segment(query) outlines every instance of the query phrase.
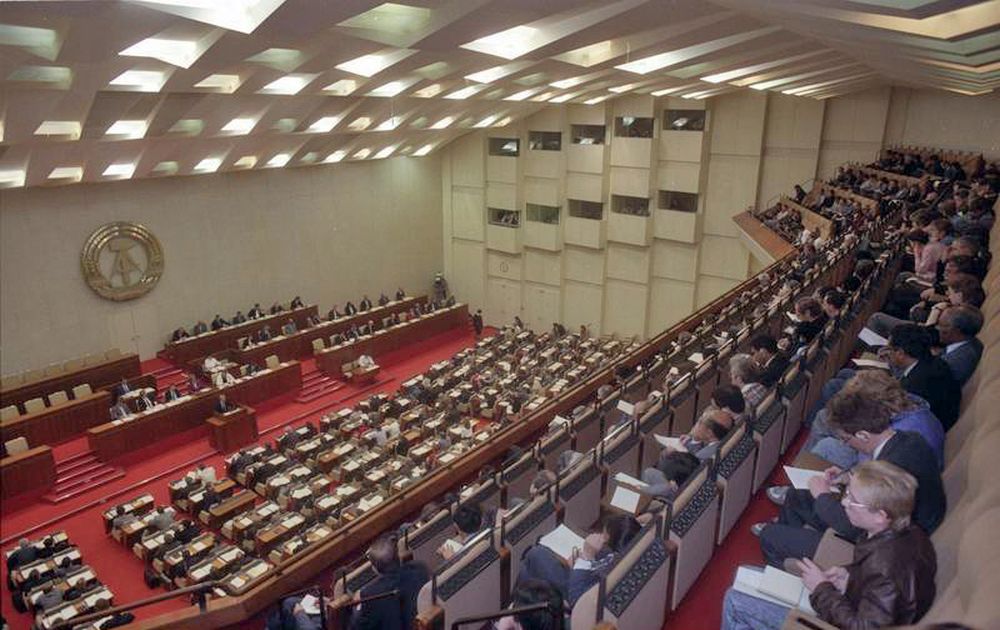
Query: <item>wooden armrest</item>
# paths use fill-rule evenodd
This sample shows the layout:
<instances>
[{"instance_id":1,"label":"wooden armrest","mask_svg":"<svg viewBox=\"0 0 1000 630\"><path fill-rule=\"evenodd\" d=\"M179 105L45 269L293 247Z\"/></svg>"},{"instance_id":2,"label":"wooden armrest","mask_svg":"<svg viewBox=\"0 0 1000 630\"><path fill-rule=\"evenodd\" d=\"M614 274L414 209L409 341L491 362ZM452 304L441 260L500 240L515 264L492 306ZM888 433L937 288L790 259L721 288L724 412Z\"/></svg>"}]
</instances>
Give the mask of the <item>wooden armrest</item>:
<instances>
[{"instance_id":1,"label":"wooden armrest","mask_svg":"<svg viewBox=\"0 0 1000 630\"><path fill-rule=\"evenodd\" d=\"M432 606L432 607L418 614L415 619L414 630L444 630L444 610L438 606Z\"/></svg>"},{"instance_id":2,"label":"wooden armrest","mask_svg":"<svg viewBox=\"0 0 1000 630\"><path fill-rule=\"evenodd\" d=\"M796 609L791 609L788 614L780 630L836 630L836 627L823 621L820 619Z\"/></svg>"}]
</instances>

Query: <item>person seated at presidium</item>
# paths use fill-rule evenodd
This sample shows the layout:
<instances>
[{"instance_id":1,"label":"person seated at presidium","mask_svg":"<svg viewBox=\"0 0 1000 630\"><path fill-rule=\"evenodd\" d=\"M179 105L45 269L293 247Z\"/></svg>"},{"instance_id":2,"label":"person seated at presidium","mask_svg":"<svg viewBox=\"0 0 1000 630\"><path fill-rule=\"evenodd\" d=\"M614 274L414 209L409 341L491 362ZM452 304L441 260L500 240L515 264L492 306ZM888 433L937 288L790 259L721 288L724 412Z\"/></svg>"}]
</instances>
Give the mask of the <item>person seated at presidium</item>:
<instances>
[{"instance_id":1,"label":"person seated at presidium","mask_svg":"<svg viewBox=\"0 0 1000 630\"><path fill-rule=\"evenodd\" d=\"M247 317L252 320L264 317L264 313L261 308L259 303L255 303L253 307L248 312Z\"/></svg>"},{"instance_id":2,"label":"person seated at presidium","mask_svg":"<svg viewBox=\"0 0 1000 630\"><path fill-rule=\"evenodd\" d=\"M183 339L191 337L188 333L182 326L174 330L171 336L171 341L175 343Z\"/></svg>"},{"instance_id":3,"label":"person seated at presidium","mask_svg":"<svg viewBox=\"0 0 1000 630\"><path fill-rule=\"evenodd\" d=\"M355 315L358 311L357 307L350 301L345 302L344 312L346 316L351 316Z\"/></svg>"},{"instance_id":4,"label":"person seated at presidium","mask_svg":"<svg viewBox=\"0 0 1000 630\"><path fill-rule=\"evenodd\" d=\"M404 290L401 287L397 289L395 296L396 301L400 301L404 299L405 299L406 295Z\"/></svg>"},{"instance_id":5,"label":"person seated at presidium","mask_svg":"<svg viewBox=\"0 0 1000 630\"><path fill-rule=\"evenodd\" d=\"M823 570L805 555L794 562L810 595L809 602L821 620L840 628L867 628L914 624L923 616L933 603L935 592L936 557L927 533L911 521L918 492L918 482L913 476L889 462L875 461L861 464L852 471L845 492L838 502L851 527L860 533L851 564ZM782 628L789 608L731 589L725 595L722 629L729 630Z\"/></svg>"},{"instance_id":6,"label":"person seated at presidium","mask_svg":"<svg viewBox=\"0 0 1000 630\"><path fill-rule=\"evenodd\" d=\"M211 330L216 331L230 325L230 322L224 319L217 313L211 323Z\"/></svg>"},{"instance_id":7,"label":"person seated at presidium","mask_svg":"<svg viewBox=\"0 0 1000 630\"><path fill-rule=\"evenodd\" d=\"M383 292L381 292L378 302L379 307L387 305L390 301L390 300L387 295Z\"/></svg>"},{"instance_id":8,"label":"person seated at presidium","mask_svg":"<svg viewBox=\"0 0 1000 630\"><path fill-rule=\"evenodd\" d=\"M288 319L286 323L282 328L282 334L286 336L294 335L297 331L297 327L293 319Z\"/></svg>"},{"instance_id":9,"label":"person seated at presidium","mask_svg":"<svg viewBox=\"0 0 1000 630\"><path fill-rule=\"evenodd\" d=\"M372 307L372 303L368 296L365 294L359 304L359 308L362 312L370 310Z\"/></svg>"},{"instance_id":10,"label":"person seated at presidium","mask_svg":"<svg viewBox=\"0 0 1000 630\"><path fill-rule=\"evenodd\" d=\"M305 307L304 304L300 296L295 296L291 302L290 307L292 310Z\"/></svg>"}]
</instances>

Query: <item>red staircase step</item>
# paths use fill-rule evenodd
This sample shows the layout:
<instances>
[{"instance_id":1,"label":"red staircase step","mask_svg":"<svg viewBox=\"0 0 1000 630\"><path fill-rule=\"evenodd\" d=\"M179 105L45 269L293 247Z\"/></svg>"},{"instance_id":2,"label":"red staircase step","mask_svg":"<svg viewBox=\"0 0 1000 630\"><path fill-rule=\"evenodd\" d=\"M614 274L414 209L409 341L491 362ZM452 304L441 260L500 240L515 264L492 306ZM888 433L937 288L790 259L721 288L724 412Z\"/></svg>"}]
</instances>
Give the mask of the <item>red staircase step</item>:
<instances>
[{"instance_id":1,"label":"red staircase step","mask_svg":"<svg viewBox=\"0 0 1000 630\"><path fill-rule=\"evenodd\" d=\"M94 461L86 465L76 466L68 471L57 467L57 473L56 486L63 484L82 477L90 477L107 466L106 464L95 459Z\"/></svg>"},{"instance_id":2,"label":"red staircase step","mask_svg":"<svg viewBox=\"0 0 1000 630\"><path fill-rule=\"evenodd\" d=\"M46 494L41 498L50 503L56 504L70 499L121 478L125 476L124 468L103 465L100 470L88 475L84 475L65 483L58 483Z\"/></svg>"}]
</instances>

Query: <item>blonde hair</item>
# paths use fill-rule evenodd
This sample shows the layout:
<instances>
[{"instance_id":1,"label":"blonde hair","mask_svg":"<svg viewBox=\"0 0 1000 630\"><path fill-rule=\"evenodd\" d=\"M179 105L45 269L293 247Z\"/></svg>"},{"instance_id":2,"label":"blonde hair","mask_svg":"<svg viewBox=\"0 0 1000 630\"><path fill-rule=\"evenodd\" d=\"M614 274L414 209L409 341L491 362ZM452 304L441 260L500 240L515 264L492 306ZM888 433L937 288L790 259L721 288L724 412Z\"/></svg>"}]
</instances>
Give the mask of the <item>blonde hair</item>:
<instances>
[{"instance_id":1,"label":"blonde hair","mask_svg":"<svg viewBox=\"0 0 1000 630\"><path fill-rule=\"evenodd\" d=\"M844 386L843 391L857 392L865 397L876 401L887 409L892 417L905 410L916 407L916 403L911 399L898 380L889 373L883 370L860 370Z\"/></svg>"},{"instance_id":2,"label":"blonde hair","mask_svg":"<svg viewBox=\"0 0 1000 630\"><path fill-rule=\"evenodd\" d=\"M918 484L913 476L901 468L889 462L874 460L857 465L851 470L852 492L858 500L873 510L880 510L886 513L890 520L890 527L897 531L909 526L915 502L915 494Z\"/></svg>"}]
</instances>

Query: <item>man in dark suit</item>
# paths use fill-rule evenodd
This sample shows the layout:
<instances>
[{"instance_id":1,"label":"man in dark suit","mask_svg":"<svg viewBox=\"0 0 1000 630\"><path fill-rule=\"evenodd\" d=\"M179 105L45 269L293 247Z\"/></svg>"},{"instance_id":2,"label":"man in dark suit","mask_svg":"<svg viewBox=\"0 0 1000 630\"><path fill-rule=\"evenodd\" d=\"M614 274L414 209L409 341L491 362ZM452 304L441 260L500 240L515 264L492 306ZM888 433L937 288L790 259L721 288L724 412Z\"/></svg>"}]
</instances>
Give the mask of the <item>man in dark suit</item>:
<instances>
[{"instance_id":1,"label":"man in dark suit","mask_svg":"<svg viewBox=\"0 0 1000 630\"><path fill-rule=\"evenodd\" d=\"M294 310L294 309L303 308L304 306L303 302L299 296L295 296L290 304L290 308Z\"/></svg>"},{"instance_id":2,"label":"man in dark suit","mask_svg":"<svg viewBox=\"0 0 1000 630\"><path fill-rule=\"evenodd\" d=\"M256 319L260 318L264 316L263 310L261 308L259 303L255 303L252 309L250 309L247 315L249 319Z\"/></svg>"},{"instance_id":3,"label":"man in dark suit","mask_svg":"<svg viewBox=\"0 0 1000 630\"><path fill-rule=\"evenodd\" d=\"M229 325L229 323L225 320L217 313L211 324L211 330L215 331L219 330Z\"/></svg>"},{"instance_id":4,"label":"man in dark suit","mask_svg":"<svg viewBox=\"0 0 1000 630\"><path fill-rule=\"evenodd\" d=\"M193 329L193 334L198 335L206 333L208 330L208 325L203 321L198 321Z\"/></svg>"},{"instance_id":5,"label":"man in dark suit","mask_svg":"<svg viewBox=\"0 0 1000 630\"><path fill-rule=\"evenodd\" d=\"M370 310L372 307L372 303L368 296L364 295L360 303L359 304L359 308L362 312Z\"/></svg>"},{"instance_id":6,"label":"man in dark suit","mask_svg":"<svg viewBox=\"0 0 1000 630\"><path fill-rule=\"evenodd\" d=\"M383 292L382 294L381 292L378 302L379 306L384 306L388 304L390 300L389 299L387 295Z\"/></svg>"},{"instance_id":7,"label":"man in dark suit","mask_svg":"<svg viewBox=\"0 0 1000 630\"><path fill-rule=\"evenodd\" d=\"M779 381L788 366L789 360L787 355L779 351L776 340L769 335L760 335L751 340L752 357L758 369L760 382L767 387L771 387Z\"/></svg>"},{"instance_id":8,"label":"man in dark suit","mask_svg":"<svg viewBox=\"0 0 1000 630\"><path fill-rule=\"evenodd\" d=\"M341 314L335 305L328 311L327 318L330 322L331 321L341 318Z\"/></svg>"},{"instance_id":9,"label":"man in dark suit","mask_svg":"<svg viewBox=\"0 0 1000 630\"><path fill-rule=\"evenodd\" d=\"M241 324L246 322L247 320L246 316L241 312L243 311L238 310L232 319L232 323L235 325Z\"/></svg>"},{"instance_id":10,"label":"man in dark suit","mask_svg":"<svg viewBox=\"0 0 1000 630\"><path fill-rule=\"evenodd\" d=\"M961 399L961 390L949 367L945 362L931 354L932 338L929 330L925 327L915 324L903 324L894 328L890 336L889 343L884 352L886 359L895 372L900 375L900 381L906 391L922 398L928 402L933 413L940 420L946 431L957 421Z\"/></svg>"},{"instance_id":11,"label":"man in dark suit","mask_svg":"<svg viewBox=\"0 0 1000 630\"><path fill-rule=\"evenodd\" d=\"M228 401L225 394L220 394L216 403L215 408L216 413L226 413L233 410L236 407Z\"/></svg>"},{"instance_id":12,"label":"man in dark suit","mask_svg":"<svg viewBox=\"0 0 1000 630\"><path fill-rule=\"evenodd\" d=\"M943 520L946 510L946 499L942 481L934 453L923 437L916 433L894 430L891 423L893 412L885 403L865 392L847 390L839 393L830 400L827 421L837 436L851 447L873 459L893 463L914 476L918 484L912 520L930 535ZM751 530L760 536L763 553L770 564L781 568L787 558L812 558L827 527L831 528L846 538L856 541L861 532L851 524L841 503L841 493L833 491L835 486L846 484L845 471L831 466L822 475L811 479L808 490L770 488L767 496L782 506L776 523L757 523Z\"/></svg>"},{"instance_id":13,"label":"man in dark suit","mask_svg":"<svg viewBox=\"0 0 1000 630\"><path fill-rule=\"evenodd\" d=\"M365 599L396 590L399 596L376 599L362 603L351 620L350 630L410 630L414 625L418 594L421 588L429 579L429 573L426 567L416 562L402 563L398 555L396 539L384 536L373 543L366 554L378 577L359 591L359 599Z\"/></svg>"},{"instance_id":14,"label":"man in dark suit","mask_svg":"<svg viewBox=\"0 0 1000 630\"><path fill-rule=\"evenodd\" d=\"M939 356L948 366L960 386L965 384L974 372L982 355L984 345L976 337L983 325L983 316L981 310L972 306L962 305L949 307L941 314L936 325L939 343L944 349Z\"/></svg>"},{"instance_id":15,"label":"man in dark suit","mask_svg":"<svg viewBox=\"0 0 1000 630\"><path fill-rule=\"evenodd\" d=\"M345 309L344 311L347 316L351 316L355 315L358 311L356 306L349 300L345 305Z\"/></svg>"},{"instance_id":16,"label":"man in dark suit","mask_svg":"<svg viewBox=\"0 0 1000 630\"><path fill-rule=\"evenodd\" d=\"M36 549L27 538L22 538L19 542L19 546L7 559L7 566L9 572L36 560L38 554Z\"/></svg>"},{"instance_id":17,"label":"man in dark suit","mask_svg":"<svg viewBox=\"0 0 1000 630\"><path fill-rule=\"evenodd\" d=\"M404 299L405 299L406 295L403 289L400 287L397 291L395 295L395 297L396 301L400 301Z\"/></svg>"}]
</instances>

